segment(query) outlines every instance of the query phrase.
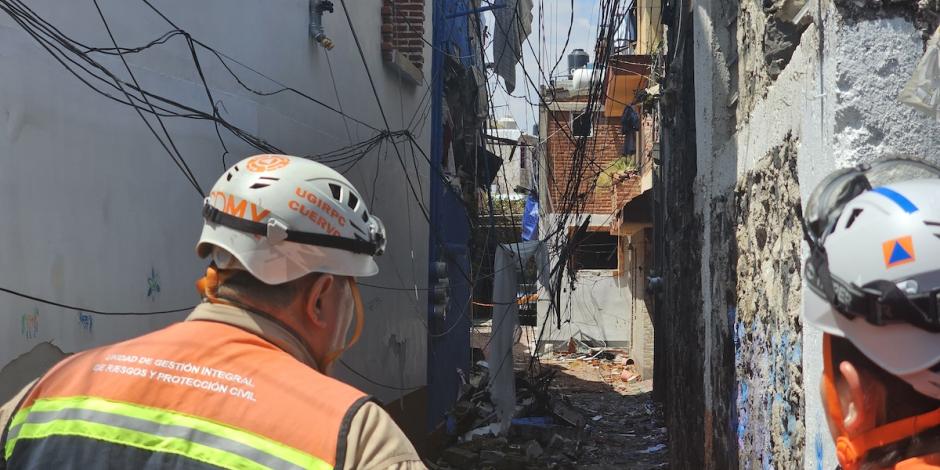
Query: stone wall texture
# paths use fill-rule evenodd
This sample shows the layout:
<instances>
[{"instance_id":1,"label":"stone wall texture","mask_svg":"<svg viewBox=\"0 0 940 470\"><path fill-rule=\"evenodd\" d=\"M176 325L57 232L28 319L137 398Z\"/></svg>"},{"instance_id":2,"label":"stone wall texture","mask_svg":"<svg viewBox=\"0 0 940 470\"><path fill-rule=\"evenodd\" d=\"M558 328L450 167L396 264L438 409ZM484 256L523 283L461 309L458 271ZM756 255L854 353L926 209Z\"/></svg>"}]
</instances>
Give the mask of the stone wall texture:
<instances>
[{"instance_id":1,"label":"stone wall texture","mask_svg":"<svg viewBox=\"0 0 940 470\"><path fill-rule=\"evenodd\" d=\"M741 468L794 468L802 465L804 442L804 408L802 362L802 323L800 317L801 276L800 243L802 239L800 197L796 168L796 143L791 139L777 147L740 181L736 192L737 308L733 309L736 389L737 436Z\"/></svg>"},{"instance_id":2,"label":"stone wall texture","mask_svg":"<svg viewBox=\"0 0 940 470\"><path fill-rule=\"evenodd\" d=\"M872 0L729 2L721 0L685 1L668 21L669 55L661 102L663 120L662 165L656 169L656 221L653 232L655 274L664 278L664 291L656 297L653 316L656 329L654 395L663 402L670 439L670 465L674 468L748 469L753 468L834 468L837 462L818 393L822 366L821 331L803 324L808 295L800 277L804 253L800 209L816 185L833 170L905 153L940 162L940 123L898 102L897 96L924 50L925 37L936 28L940 6L934 1L890 1ZM693 18L688 29L679 19Z\"/></svg>"}]
</instances>

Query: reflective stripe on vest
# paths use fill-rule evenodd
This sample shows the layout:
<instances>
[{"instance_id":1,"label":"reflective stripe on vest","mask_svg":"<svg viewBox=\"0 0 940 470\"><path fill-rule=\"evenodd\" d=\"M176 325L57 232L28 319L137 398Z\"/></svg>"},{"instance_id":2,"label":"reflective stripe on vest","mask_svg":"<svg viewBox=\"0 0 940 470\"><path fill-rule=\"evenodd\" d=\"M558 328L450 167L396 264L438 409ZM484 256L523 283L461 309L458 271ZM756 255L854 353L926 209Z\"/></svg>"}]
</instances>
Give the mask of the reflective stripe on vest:
<instances>
[{"instance_id":1,"label":"reflective stripe on vest","mask_svg":"<svg viewBox=\"0 0 940 470\"><path fill-rule=\"evenodd\" d=\"M30 407L19 411L11 422L4 456L9 460L19 439L39 439L55 436L76 436L130 446L154 452L170 453L226 468L272 468L330 470L332 466L320 459L293 448L245 431L196 417L169 411L89 397L39 399Z\"/></svg>"},{"instance_id":2,"label":"reflective stripe on vest","mask_svg":"<svg viewBox=\"0 0 940 470\"><path fill-rule=\"evenodd\" d=\"M47 464L115 452L112 448L134 449L122 455L134 457L125 465L140 469L135 462L142 454L157 455L153 468L163 468L162 460L178 458L225 468L311 468L319 470L344 467L349 422L369 397L358 390L315 371L257 335L227 324L204 321L188 321L121 343L83 352L65 359L50 370L25 397L8 429L7 443L0 445L0 456L27 464Z\"/></svg>"}]
</instances>

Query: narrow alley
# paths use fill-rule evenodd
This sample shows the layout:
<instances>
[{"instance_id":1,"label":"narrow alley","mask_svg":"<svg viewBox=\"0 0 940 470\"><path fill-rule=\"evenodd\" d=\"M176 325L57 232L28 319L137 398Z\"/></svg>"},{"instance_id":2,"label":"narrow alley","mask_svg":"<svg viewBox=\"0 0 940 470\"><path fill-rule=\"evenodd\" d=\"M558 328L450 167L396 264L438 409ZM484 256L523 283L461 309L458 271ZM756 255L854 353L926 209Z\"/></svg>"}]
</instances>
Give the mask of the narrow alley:
<instances>
[{"instance_id":1,"label":"narrow alley","mask_svg":"<svg viewBox=\"0 0 940 470\"><path fill-rule=\"evenodd\" d=\"M274 468L432 470L503 469L939 469L940 458L940 0L204 0L0 0L0 297L0 468Z\"/></svg>"}]
</instances>

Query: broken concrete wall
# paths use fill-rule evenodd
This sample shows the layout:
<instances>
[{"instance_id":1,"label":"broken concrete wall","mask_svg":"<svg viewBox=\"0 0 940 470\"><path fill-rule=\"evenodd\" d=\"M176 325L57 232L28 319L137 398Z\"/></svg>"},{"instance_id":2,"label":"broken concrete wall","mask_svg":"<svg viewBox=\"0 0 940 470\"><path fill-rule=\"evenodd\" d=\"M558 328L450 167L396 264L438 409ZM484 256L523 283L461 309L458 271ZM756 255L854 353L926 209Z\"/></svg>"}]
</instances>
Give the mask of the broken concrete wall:
<instances>
[{"instance_id":1,"label":"broken concrete wall","mask_svg":"<svg viewBox=\"0 0 940 470\"><path fill-rule=\"evenodd\" d=\"M789 139L763 159L739 181L735 201L736 242L738 254L736 304L729 313L734 317L735 345L737 441L741 468L794 468L802 465L804 442L804 405L802 364L801 279L800 243L802 239L800 196L796 170L797 142Z\"/></svg>"},{"instance_id":2,"label":"broken concrete wall","mask_svg":"<svg viewBox=\"0 0 940 470\"><path fill-rule=\"evenodd\" d=\"M698 249L694 273L686 269L684 281L674 275L686 266L671 266L674 254L659 248L656 256L665 262L666 293L674 281L696 289L682 294L702 301L685 312L702 317L681 320L698 326L703 337L686 359L699 362L705 374L684 376L703 380L702 388L690 387L688 394L703 393L702 399L679 404L667 398L669 381L657 375L656 386L666 389L667 421L699 412L703 415L705 449L688 448L673 455L676 468L795 468L833 468L836 460L817 392L821 370L821 334L801 322L805 300L799 277L804 247L800 246L799 209L817 183L831 170L901 152L938 159L940 124L898 103L896 97L922 53L930 16L912 2L866 9L848 7L849 2L742 2L729 11L729 1L699 1L690 11L693 22L694 71L683 65L681 44L663 90L664 154L660 177L656 238L674 235L677 239L656 242L679 253ZM683 325L665 334L657 328L657 360L672 354L659 348L677 347L690 326ZM695 112L689 115L667 101L689 83L695 83ZM690 170L694 172L694 191L684 207L669 204L684 188ZM677 145L683 138L667 132L671 127L694 131L695 145ZM700 220L692 235L670 230L678 221ZM690 431L671 431L672 448L690 443ZM657 373L677 374L678 367L657 364ZM672 320L659 304L677 302L669 298L656 298L666 322ZM694 165L683 164L691 147L696 155Z\"/></svg>"},{"instance_id":3,"label":"broken concrete wall","mask_svg":"<svg viewBox=\"0 0 940 470\"><path fill-rule=\"evenodd\" d=\"M4 403L9 400L31 381L36 378L37 373L47 370L68 355L50 342L41 342L25 353L11 361L0 370L0 404Z\"/></svg>"}]
</instances>

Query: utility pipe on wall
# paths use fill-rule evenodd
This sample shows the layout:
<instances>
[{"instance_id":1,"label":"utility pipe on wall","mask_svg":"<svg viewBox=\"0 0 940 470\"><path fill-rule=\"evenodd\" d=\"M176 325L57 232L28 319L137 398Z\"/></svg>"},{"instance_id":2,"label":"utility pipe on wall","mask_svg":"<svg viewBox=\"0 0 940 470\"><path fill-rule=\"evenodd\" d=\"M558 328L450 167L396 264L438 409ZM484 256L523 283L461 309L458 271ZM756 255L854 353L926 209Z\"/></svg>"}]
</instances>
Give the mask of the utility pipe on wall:
<instances>
[{"instance_id":1,"label":"utility pipe on wall","mask_svg":"<svg viewBox=\"0 0 940 470\"><path fill-rule=\"evenodd\" d=\"M334 46L333 41L326 36L323 24L323 12L327 12L334 13L334 4L329 0L309 0L310 21L309 28L310 36L326 49L331 50Z\"/></svg>"}]
</instances>

